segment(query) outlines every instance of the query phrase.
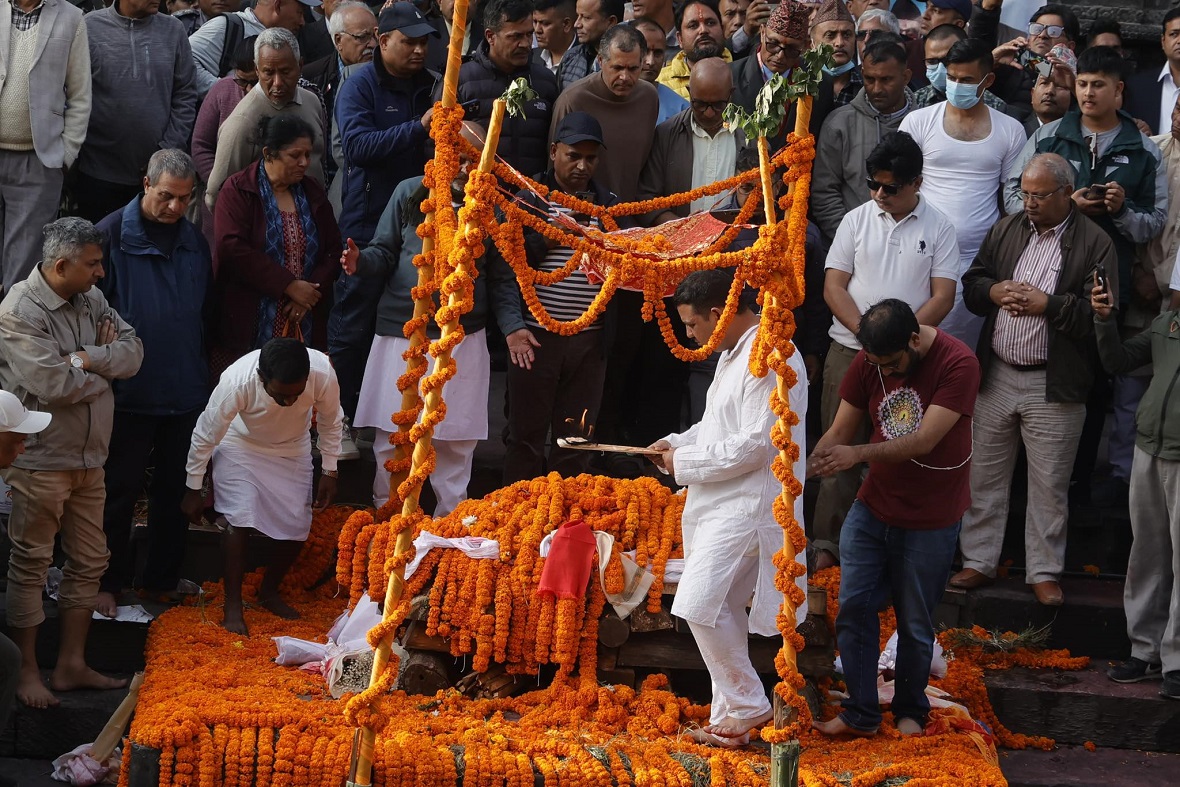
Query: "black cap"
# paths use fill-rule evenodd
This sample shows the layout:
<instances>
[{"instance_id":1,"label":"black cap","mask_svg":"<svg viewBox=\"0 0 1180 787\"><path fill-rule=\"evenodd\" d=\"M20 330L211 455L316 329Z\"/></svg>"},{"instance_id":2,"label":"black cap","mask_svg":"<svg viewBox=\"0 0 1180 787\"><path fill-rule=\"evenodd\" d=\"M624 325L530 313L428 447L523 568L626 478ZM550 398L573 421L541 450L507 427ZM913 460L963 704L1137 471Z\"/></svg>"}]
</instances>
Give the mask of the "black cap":
<instances>
[{"instance_id":1,"label":"black cap","mask_svg":"<svg viewBox=\"0 0 1180 787\"><path fill-rule=\"evenodd\" d=\"M378 32L382 34L397 31L410 38L420 38L426 36L439 36L437 29L429 22L412 2L399 1L392 4L381 11L379 19Z\"/></svg>"},{"instance_id":2,"label":"black cap","mask_svg":"<svg viewBox=\"0 0 1180 787\"><path fill-rule=\"evenodd\" d=\"M599 122L591 115L585 112L577 111L564 116L561 120L554 136L554 141L570 145L585 141L594 141L605 147Z\"/></svg>"}]
</instances>

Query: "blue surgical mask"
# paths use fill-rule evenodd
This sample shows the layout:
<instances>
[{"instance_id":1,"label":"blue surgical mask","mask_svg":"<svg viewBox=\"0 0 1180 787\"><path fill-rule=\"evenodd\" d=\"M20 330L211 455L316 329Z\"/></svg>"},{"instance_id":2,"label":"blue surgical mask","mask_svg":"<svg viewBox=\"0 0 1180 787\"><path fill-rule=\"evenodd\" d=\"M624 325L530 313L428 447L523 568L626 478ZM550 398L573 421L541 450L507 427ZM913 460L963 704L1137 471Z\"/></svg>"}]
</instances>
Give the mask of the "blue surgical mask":
<instances>
[{"instance_id":1,"label":"blue surgical mask","mask_svg":"<svg viewBox=\"0 0 1180 787\"><path fill-rule=\"evenodd\" d=\"M851 60L850 60L842 65L831 68L824 66L822 69L825 74L835 77L846 73L852 70L857 65Z\"/></svg>"},{"instance_id":2,"label":"blue surgical mask","mask_svg":"<svg viewBox=\"0 0 1180 787\"><path fill-rule=\"evenodd\" d=\"M978 90L980 86L973 84L961 83L948 79L946 85L947 102L957 109L968 110L978 104L981 99L981 94Z\"/></svg>"},{"instance_id":3,"label":"blue surgical mask","mask_svg":"<svg viewBox=\"0 0 1180 787\"><path fill-rule=\"evenodd\" d=\"M932 68L928 66L926 69L926 76L931 85L938 90L945 93L947 84L947 71L946 64L941 62Z\"/></svg>"}]
</instances>

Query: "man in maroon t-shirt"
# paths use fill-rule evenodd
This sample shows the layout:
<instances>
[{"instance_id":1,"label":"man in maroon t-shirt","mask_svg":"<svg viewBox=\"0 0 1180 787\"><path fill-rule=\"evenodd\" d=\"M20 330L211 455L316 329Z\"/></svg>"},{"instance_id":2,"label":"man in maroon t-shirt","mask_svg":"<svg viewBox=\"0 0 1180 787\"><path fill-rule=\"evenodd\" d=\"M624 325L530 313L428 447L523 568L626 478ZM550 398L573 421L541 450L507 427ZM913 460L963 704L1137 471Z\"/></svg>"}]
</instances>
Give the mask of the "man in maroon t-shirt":
<instances>
[{"instance_id":1,"label":"man in maroon t-shirt","mask_svg":"<svg viewBox=\"0 0 1180 787\"><path fill-rule=\"evenodd\" d=\"M898 729L907 735L922 731L930 708L925 694L935 639L931 617L949 578L963 515L970 503L971 418L980 381L980 368L974 353L959 340L935 328L920 325L906 302L889 298L870 307L862 316L857 337L862 346L840 386L841 403L830 430L821 438L808 462L808 476L827 476L864 462L870 468L840 533L841 575L837 638L849 696L838 718L814 726L825 734L875 735L882 719L877 693L877 664L880 654L877 610L884 599L891 596L899 625L893 710ZM868 444L848 445L868 410L874 429Z\"/></svg>"}]
</instances>

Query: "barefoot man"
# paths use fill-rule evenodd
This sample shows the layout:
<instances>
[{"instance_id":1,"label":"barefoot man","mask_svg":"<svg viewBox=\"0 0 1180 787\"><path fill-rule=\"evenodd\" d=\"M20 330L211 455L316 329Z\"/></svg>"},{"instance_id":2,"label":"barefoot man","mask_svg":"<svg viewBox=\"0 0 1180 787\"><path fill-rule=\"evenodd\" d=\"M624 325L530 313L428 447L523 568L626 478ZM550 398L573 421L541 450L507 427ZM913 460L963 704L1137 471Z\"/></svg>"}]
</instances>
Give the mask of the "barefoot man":
<instances>
[{"instance_id":1,"label":"barefoot man","mask_svg":"<svg viewBox=\"0 0 1180 787\"><path fill-rule=\"evenodd\" d=\"M341 447L343 414L340 406L338 382L326 355L292 338L276 338L232 364L223 374L194 430L187 466L189 487L181 506L189 521L200 522L204 502L201 487L211 459L213 467L213 485L216 509L230 524L224 540L225 613L223 626L231 632L248 635L242 609L241 590L247 539L251 530L272 539L264 578L258 590L258 602L267 610L285 619L296 619L299 614L279 597L278 587L309 535L313 511L310 427L315 410L323 470L316 489L314 510L323 510L333 501L337 486L337 465Z\"/></svg>"},{"instance_id":2,"label":"barefoot man","mask_svg":"<svg viewBox=\"0 0 1180 787\"><path fill-rule=\"evenodd\" d=\"M683 433L670 435L650 447L664 452L652 461L688 489L682 521L686 563L671 612L687 621L712 679L710 724L691 733L696 741L726 748L747 745L750 731L774 716L762 683L749 658L748 635L777 636L776 617L784 598L774 585L773 553L783 546L783 533L772 512L773 502L782 487L769 468L776 453L769 432L776 419L770 408L770 396L775 386L774 374L758 379L749 371L749 359L760 317L753 309L754 293L747 288L735 316L719 346L717 366L701 422ZM701 345L707 343L718 324L734 275L732 269L693 272L677 288L673 300L690 336ZM790 408L800 417L791 438L803 446L807 403L806 371L800 353L794 352L787 361L803 383L790 389ZM796 500L795 517L802 523L802 495ZM802 479L804 465L801 459L793 470ZM806 575L797 579L800 589L806 589Z\"/></svg>"},{"instance_id":3,"label":"barefoot man","mask_svg":"<svg viewBox=\"0 0 1180 787\"><path fill-rule=\"evenodd\" d=\"M65 217L43 227L42 263L6 294L0 306L0 387L14 394L25 408L51 414L52 421L2 473L14 496L8 531L12 546L8 564L7 619L10 635L22 653L16 697L26 705L37 709L59 704L52 691L119 688L127 683L97 673L85 663L84 648L102 576L109 562L102 522L105 493L104 474L114 415L113 380L130 378L137 373L143 358L142 343L94 285L103 277L102 235L89 221ZM42 595L58 535L66 558L57 603L61 637L58 659L47 688L42 681L36 658L36 634L45 617Z\"/></svg>"}]
</instances>

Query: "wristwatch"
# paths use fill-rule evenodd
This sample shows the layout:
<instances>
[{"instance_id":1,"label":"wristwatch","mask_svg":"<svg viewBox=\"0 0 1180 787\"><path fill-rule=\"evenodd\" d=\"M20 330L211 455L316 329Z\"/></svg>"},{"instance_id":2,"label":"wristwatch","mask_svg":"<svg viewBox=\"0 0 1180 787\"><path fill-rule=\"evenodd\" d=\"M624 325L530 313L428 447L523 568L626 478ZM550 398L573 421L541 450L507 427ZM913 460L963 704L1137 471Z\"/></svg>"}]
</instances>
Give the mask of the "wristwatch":
<instances>
[{"instance_id":1,"label":"wristwatch","mask_svg":"<svg viewBox=\"0 0 1180 787\"><path fill-rule=\"evenodd\" d=\"M332 478L338 478L338 470L323 470L320 475Z\"/></svg>"},{"instance_id":2,"label":"wristwatch","mask_svg":"<svg viewBox=\"0 0 1180 787\"><path fill-rule=\"evenodd\" d=\"M84 365L83 359L75 352L71 352L68 357L69 357L70 364L73 368L82 369Z\"/></svg>"}]
</instances>

